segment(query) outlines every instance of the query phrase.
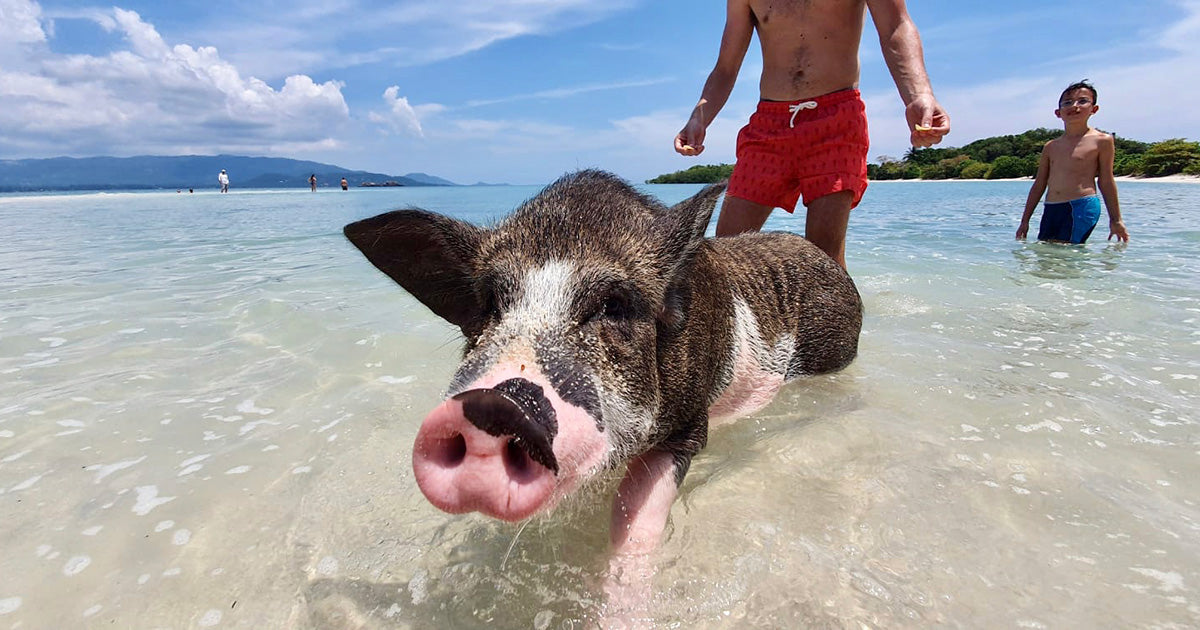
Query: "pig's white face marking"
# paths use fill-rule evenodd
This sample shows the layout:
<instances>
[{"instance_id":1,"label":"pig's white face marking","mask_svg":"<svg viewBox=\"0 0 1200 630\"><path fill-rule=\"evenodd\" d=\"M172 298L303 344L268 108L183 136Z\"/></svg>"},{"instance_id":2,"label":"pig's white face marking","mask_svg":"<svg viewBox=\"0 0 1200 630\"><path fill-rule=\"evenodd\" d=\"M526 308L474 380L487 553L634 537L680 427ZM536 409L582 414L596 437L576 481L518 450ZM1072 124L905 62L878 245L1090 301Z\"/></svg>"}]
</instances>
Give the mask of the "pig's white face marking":
<instances>
[{"instance_id":1,"label":"pig's white face marking","mask_svg":"<svg viewBox=\"0 0 1200 630\"><path fill-rule=\"evenodd\" d=\"M552 260L540 266L526 270L518 276L514 292L494 328L486 334L485 340L477 350L478 363L465 374L460 374L455 390L494 387L496 383L512 378L527 379L543 387L557 413L558 433L554 440L554 452L560 466L556 490L549 507L600 471L630 456L635 447L632 437L643 438L651 430L653 419L650 413L631 414L632 406L620 396L605 390L603 380L591 372L594 367L576 360L578 336L584 333L575 308L581 291L586 291L579 278L579 264L568 260ZM575 406L579 402L561 398L549 374L555 365L585 370L573 381L588 380L596 390L598 409L588 410ZM622 419L600 429L598 419L587 416L590 411L600 411L603 417ZM638 418L627 427L625 418Z\"/></svg>"},{"instance_id":2,"label":"pig's white face marking","mask_svg":"<svg viewBox=\"0 0 1200 630\"><path fill-rule=\"evenodd\" d=\"M502 326L506 328L515 328L512 332L536 333L563 326L569 323L572 303L576 293L577 282L575 276L576 267L573 263L555 260L525 272L520 299L505 315Z\"/></svg>"},{"instance_id":3,"label":"pig's white face marking","mask_svg":"<svg viewBox=\"0 0 1200 630\"><path fill-rule=\"evenodd\" d=\"M735 310L733 343L730 351L733 356L733 374L730 383L708 410L712 421L729 420L758 410L767 405L783 385L790 361L795 350L795 337L789 334L782 335L770 346L762 337L755 315L743 299L734 297Z\"/></svg>"},{"instance_id":4,"label":"pig's white face marking","mask_svg":"<svg viewBox=\"0 0 1200 630\"><path fill-rule=\"evenodd\" d=\"M500 320L488 335L490 340L480 348L474 372L475 376L487 370L501 357L529 364L537 363L537 359L533 344L550 332L557 330L562 331L570 322L571 306L577 292L575 274L576 267L573 263L555 260L537 268L526 271L520 282L514 302L506 308ZM467 384L457 379L454 386L462 387Z\"/></svg>"},{"instance_id":5,"label":"pig's white face marking","mask_svg":"<svg viewBox=\"0 0 1200 630\"><path fill-rule=\"evenodd\" d=\"M522 375L527 378L531 374L540 373L547 367L540 364L539 352L548 352L546 345L534 346L548 337L558 342L564 341L558 335L575 329L580 324L575 320L574 305L582 289L578 264L568 260L552 260L539 267L530 269L522 275L514 302L506 308L500 320L489 336L491 340L482 351L486 352L485 366L503 357L506 362L525 363L531 371ZM593 382L597 390L602 416L613 420L604 424L608 446L605 450L607 462L598 463L610 465L636 455L654 428L656 410L634 404L619 392L605 387L604 379L596 378ZM598 462L590 460L577 466L567 465L567 469L574 468L586 476L596 471ZM573 454L563 453L566 462L572 462ZM561 351L569 355L573 350L564 346ZM463 389L470 384L462 383L457 389ZM479 371L491 372L491 367ZM490 376L485 381L496 380Z\"/></svg>"},{"instance_id":6,"label":"pig's white face marking","mask_svg":"<svg viewBox=\"0 0 1200 630\"><path fill-rule=\"evenodd\" d=\"M614 461L625 460L637 454L638 445L644 445L654 426L655 410L637 406L615 392L601 391L601 402L605 417L621 419L610 423L610 444Z\"/></svg>"}]
</instances>

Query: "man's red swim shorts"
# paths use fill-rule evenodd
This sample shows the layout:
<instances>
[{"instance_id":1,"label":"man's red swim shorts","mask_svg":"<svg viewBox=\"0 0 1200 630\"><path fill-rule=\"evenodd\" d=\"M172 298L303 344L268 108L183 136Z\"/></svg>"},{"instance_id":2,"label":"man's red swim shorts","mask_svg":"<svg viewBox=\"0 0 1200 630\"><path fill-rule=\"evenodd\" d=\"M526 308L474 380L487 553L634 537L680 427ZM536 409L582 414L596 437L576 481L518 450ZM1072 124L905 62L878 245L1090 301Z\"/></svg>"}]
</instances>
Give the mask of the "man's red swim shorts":
<instances>
[{"instance_id":1,"label":"man's red swim shorts","mask_svg":"<svg viewBox=\"0 0 1200 630\"><path fill-rule=\"evenodd\" d=\"M811 100L798 102L760 101L757 110L739 133L737 143L737 160L726 194L764 205L783 208L791 213L802 194L805 205L823 196L845 190L853 192L852 208L858 204L867 186L867 156L869 140L864 104L857 89L846 89L824 95Z\"/></svg>"}]
</instances>

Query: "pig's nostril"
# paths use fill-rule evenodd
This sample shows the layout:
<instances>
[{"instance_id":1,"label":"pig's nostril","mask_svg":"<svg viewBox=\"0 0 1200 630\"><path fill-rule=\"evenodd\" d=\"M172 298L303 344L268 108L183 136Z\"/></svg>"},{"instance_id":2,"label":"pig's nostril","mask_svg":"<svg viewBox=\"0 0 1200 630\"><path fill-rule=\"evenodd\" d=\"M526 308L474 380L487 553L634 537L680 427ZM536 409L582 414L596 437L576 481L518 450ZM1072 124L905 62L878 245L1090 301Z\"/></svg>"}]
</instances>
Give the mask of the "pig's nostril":
<instances>
[{"instance_id":1,"label":"pig's nostril","mask_svg":"<svg viewBox=\"0 0 1200 630\"><path fill-rule=\"evenodd\" d=\"M452 397L462 404L463 417L476 428L493 437L505 440L502 455L506 467L531 479L542 474L539 466L558 473L558 465L551 447L558 429L554 408L545 396L541 387L518 377L500 383L495 389L474 389L465 391Z\"/></svg>"},{"instance_id":2,"label":"pig's nostril","mask_svg":"<svg viewBox=\"0 0 1200 630\"><path fill-rule=\"evenodd\" d=\"M538 477L537 466L515 438L507 441L503 456L505 467L511 479L519 483L527 483Z\"/></svg>"},{"instance_id":3,"label":"pig's nostril","mask_svg":"<svg viewBox=\"0 0 1200 630\"><path fill-rule=\"evenodd\" d=\"M427 451L428 457L434 462L444 467L455 467L462 463L466 456L467 446L464 436L459 432L449 437L432 440Z\"/></svg>"}]
</instances>

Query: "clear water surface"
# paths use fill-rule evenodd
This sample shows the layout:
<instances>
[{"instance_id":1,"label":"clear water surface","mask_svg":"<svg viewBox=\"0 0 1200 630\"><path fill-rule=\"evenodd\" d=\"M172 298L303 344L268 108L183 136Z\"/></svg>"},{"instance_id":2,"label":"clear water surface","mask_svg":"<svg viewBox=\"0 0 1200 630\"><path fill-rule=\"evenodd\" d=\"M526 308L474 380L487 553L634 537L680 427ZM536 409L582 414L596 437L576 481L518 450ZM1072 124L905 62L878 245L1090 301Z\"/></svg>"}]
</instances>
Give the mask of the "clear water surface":
<instances>
[{"instance_id":1,"label":"clear water surface","mask_svg":"<svg viewBox=\"0 0 1200 630\"><path fill-rule=\"evenodd\" d=\"M352 190L0 196L0 627L25 628L472 628L582 628L597 618L607 532L607 504L597 500L523 527L436 512L411 479L410 449L420 419L436 404L456 364L460 343L454 331L375 270L340 235L345 222L411 204L482 223L498 217L538 190L530 186ZM851 221L847 258L867 308L859 358L846 371L791 384L765 411L714 432L684 484L657 562L652 625L664 628L1195 627L1200 621L1200 234L1200 185L1124 182L1119 191L1133 241L1127 248L1106 243L1104 218L1088 246L1065 247L1012 240L1029 182L899 182L873 184ZM646 186L648 192L673 203L697 191L697 186ZM802 231L802 218L778 212L767 228Z\"/></svg>"}]
</instances>

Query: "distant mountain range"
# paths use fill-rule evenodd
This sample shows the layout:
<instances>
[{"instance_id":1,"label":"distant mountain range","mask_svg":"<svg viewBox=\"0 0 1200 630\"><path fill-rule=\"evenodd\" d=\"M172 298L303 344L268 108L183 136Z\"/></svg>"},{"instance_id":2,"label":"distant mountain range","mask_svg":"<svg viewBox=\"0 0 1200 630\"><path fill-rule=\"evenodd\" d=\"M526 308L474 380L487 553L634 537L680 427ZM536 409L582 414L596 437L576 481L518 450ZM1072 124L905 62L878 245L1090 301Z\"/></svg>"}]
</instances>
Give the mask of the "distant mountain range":
<instances>
[{"instance_id":1,"label":"distant mountain range","mask_svg":"<svg viewBox=\"0 0 1200 630\"><path fill-rule=\"evenodd\" d=\"M309 176L315 174L320 187L338 187L343 176L352 187L368 184L396 186L456 186L455 182L423 173L393 175L352 170L328 164L283 158L219 155L215 156L158 156L67 158L0 160L0 192L55 190L166 189L209 189L218 187L217 176L222 168L229 174L231 188L307 188Z\"/></svg>"}]
</instances>

